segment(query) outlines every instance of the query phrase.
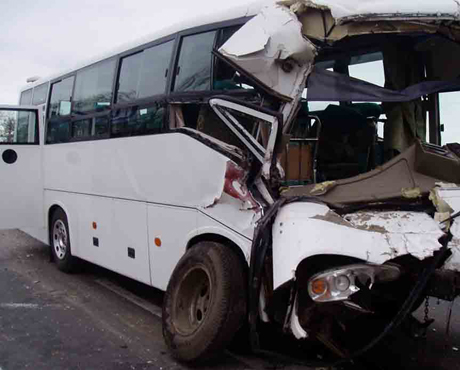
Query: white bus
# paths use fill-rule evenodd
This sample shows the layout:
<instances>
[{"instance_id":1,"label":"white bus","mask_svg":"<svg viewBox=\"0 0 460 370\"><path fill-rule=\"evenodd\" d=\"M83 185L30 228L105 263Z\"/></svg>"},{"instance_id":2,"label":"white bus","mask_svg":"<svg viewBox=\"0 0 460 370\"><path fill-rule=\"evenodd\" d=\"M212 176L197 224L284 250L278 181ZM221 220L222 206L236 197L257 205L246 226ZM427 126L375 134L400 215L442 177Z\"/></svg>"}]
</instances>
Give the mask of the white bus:
<instances>
[{"instance_id":1,"label":"white bus","mask_svg":"<svg viewBox=\"0 0 460 370\"><path fill-rule=\"evenodd\" d=\"M169 28L138 43L70 70L29 84L21 91L20 107L0 107L0 192L0 227L22 229L47 244L59 269L69 272L80 258L165 291L163 314L163 335L174 357L185 362L202 361L221 352L239 332L247 332L254 351L264 346L257 333L262 325L276 325L297 341L321 341L334 358L348 359L369 348L412 313L428 295L452 301L459 293L460 203L460 152L456 143L441 147L441 107L442 95L460 90L458 67L460 59L460 25L455 2L441 0L434 10L415 1L398 2L318 1L291 0ZM363 321L380 323L384 317L386 327L362 325Z\"/></svg>"}]
</instances>

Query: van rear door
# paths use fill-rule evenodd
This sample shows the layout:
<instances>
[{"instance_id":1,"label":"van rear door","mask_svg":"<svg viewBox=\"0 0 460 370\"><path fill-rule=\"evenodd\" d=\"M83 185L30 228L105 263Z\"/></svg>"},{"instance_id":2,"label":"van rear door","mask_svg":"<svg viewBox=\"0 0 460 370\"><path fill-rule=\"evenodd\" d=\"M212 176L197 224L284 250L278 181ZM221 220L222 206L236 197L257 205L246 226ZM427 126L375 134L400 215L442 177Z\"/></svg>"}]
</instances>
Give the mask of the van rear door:
<instances>
[{"instance_id":1,"label":"van rear door","mask_svg":"<svg viewBox=\"0 0 460 370\"><path fill-rule=\"evenodd\" d=\"M45 224L43 208L43 191L42 150L43 140L42 109L32 106L16 106L0 105L0 229L21 228L27 227L36 228L43 228Z\"/></svg>"}]
</instances>

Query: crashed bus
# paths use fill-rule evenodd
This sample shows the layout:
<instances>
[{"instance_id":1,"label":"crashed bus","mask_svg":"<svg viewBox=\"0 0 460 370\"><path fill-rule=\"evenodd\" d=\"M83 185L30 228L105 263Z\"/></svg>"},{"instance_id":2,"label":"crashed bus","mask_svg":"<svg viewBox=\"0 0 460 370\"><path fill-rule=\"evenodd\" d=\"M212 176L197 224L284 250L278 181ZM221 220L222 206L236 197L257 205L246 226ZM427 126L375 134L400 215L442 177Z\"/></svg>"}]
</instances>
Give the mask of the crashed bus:
<instances>
[{"instance_id":1,"label":"crashed bus","mask_svg":"<svg viewBox=\"0 0 460 370\"><path fill-rule=\"evenodd\" d=\"M432 4L362 1L287 0L241 9L227 15L172 27L138 43L82 65L73 70L33 82L22 89L20 107L1 106L0 122L13 121L14 127L1 133L2 173L0 219L2 228L19 227L49 245L51 254L61 271L71 271L79 257L165 291L163 314L163 336L173 355L182 362L198 362L216 355L243 332L254 350L260 349L260 329L268 324L297 342L318 341L338 359L348 359L367 350L404 321L428 296L451 301L459 294L460 249L460 145L453 143L442 145L441 94L459 91L460 29L458 3L445 0ZM350 71L373 62L381 67L382 86L356 77Z\"/></svg>"}]
</instances>

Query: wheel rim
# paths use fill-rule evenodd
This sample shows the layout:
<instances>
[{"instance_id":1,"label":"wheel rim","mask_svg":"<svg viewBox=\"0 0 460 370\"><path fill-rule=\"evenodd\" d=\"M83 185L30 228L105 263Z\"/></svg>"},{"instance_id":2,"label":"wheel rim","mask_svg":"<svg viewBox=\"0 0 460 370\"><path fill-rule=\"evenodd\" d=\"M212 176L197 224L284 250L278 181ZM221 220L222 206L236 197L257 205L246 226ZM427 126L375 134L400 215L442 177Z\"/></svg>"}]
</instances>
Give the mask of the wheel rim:
<instances>
[{"instance_id":1,"label":"wheel rim","mask_svg":"<svg viewBox=\"0 0 460 370\"><path fill-rule=\"evenodd\" d=\"M173 321L177 331L184 335L189 335L195 332L202 324L206 320L212 301L212 288L211 281L207 272L204 268L197 267L187 273L181 280L180 286L177 292L176 304L173 311Z\"/></svg>"},{"instance_id":2,"label":"wheel rim","mask_svg":"<svg viewBox=\"0 0 460 370\"><path fill-rule=\"evenodd\" d=\"M58 220L54 223L53 232L53 246L56 257L62 261L65 257L67 252L67 248L68 238L67 231L65 225L62 220Z\"/></svg>"}]
</instances>

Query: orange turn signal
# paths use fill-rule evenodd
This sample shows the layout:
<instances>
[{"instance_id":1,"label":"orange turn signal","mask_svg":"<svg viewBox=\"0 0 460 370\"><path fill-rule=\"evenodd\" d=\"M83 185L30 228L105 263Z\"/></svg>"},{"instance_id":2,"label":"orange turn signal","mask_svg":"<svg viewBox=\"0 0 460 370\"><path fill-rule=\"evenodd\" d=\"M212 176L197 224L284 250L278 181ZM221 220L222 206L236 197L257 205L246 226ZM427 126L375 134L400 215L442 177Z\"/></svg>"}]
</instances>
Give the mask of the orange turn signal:
<instances>
[{"instance_id":1,"label":"orange turn signal","mask_svg":"<svg viewBox=\"0 0 460 370\"><path fill-rule=\"evenodd\" d=\"M314 294L319 295L320 295L324 294L327 290L327 284L325 280L321 279L316 279L318 280L314 280L311 284L311 290Z\"/></svg>"},{"instance_id":2,"label":"orange turn signal","mask_svg":"<svg viewBox=\"0 0 460 370\"><path fill-rule=\"evenodd\" d=\"M155 238L154 243L155 241L155 245L158 247L161 247L162 243L161 244L161 239L159 238Z\"/></svg>"}]
</instances>

